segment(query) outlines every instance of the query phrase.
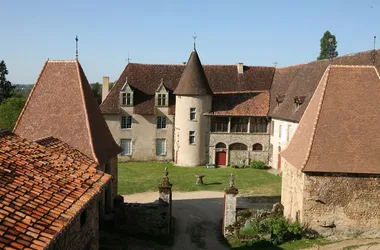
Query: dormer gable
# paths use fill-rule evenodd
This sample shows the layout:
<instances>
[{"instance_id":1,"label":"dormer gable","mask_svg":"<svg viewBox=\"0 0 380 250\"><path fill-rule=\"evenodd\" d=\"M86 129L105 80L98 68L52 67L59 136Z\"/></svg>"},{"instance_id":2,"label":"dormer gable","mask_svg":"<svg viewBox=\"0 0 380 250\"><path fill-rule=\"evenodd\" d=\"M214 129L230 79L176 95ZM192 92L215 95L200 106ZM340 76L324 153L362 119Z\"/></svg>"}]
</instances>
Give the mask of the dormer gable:
<instances>
[{"instance_id":1,"label":"dormer gable","mask_svg":"<svg viewBox=\"0 0 380 250\"><path fill-rule=\"evenodd\" d=\"M155 104L156 106L167 107L169 104L169 92L164 85L163 77L162 79L161 77L161 82L159 86L156 91L155 96Z\"/></svg>"},{"instance_id":2,"label":"dormer gable","mask_svg":"<svg viewBox=\"0 0 380 250\"><path fill-rule=\"evenodd\" d=\"M301 105L305 100L306 96L296 96L294 99L295 106L295 110L298 110Z\"/></svg>"},{"instance_id":3,"label":"dormer gable","mask_svg":"<svg viewBox=\"0 0 380 250\"><path fill-rule=\"evenodd\" d=\"M120 105L123 106L133 106L133 100L134 88L128 83L128 79L126 76L126 80L122 88L121 87L120 96Z\"/></svg>"}]
</instances>

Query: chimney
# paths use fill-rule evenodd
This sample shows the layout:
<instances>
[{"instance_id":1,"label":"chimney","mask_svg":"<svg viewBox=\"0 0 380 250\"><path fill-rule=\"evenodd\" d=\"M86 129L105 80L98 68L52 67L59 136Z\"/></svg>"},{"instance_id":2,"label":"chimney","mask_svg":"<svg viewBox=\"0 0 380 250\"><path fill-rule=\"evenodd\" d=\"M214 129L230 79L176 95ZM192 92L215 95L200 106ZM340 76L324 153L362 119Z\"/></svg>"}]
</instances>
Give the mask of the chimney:
<instances>
[{"instance_id":1,"label":"chimney","mask_svg":"<svg viewBox=\"0 0 380 250\"><path fill-rule=\"evenodd\" d=\"M244 73L244 69L243 71L244 66L243 63L239 63L235 64L237 65L237 70L239 74L240 74Z\"/></svg>"},{"instance_id":2,"label":"chimney","mask_svg":"<svg viewBox=\"0 0 380 250\"><path fill-rule=\"evenodd\" d=\"M105 76L103 77L102 90L102 102L103 102L108 94L109 90L109 77Z\"/></svg>"}]
</instances>

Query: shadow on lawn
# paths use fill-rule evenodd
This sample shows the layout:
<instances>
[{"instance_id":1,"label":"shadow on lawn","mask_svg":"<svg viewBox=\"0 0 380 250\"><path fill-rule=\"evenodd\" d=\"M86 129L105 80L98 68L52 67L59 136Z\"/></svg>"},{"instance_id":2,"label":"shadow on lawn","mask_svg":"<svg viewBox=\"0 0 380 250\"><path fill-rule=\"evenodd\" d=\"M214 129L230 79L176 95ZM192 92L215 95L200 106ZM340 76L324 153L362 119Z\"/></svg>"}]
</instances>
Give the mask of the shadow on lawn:
<instances>
[{"instance_id":1,"label":"shadow on lawn","mask_svg":"<svg viewBox=\"0 0 380 250\"><path fill-rule=\"evenodd\" d=\"M223 183L219 182L214 182L210 183L206 183L202 184L205 186L210 185L220 185Z\"/></svg>"}]
</instances>

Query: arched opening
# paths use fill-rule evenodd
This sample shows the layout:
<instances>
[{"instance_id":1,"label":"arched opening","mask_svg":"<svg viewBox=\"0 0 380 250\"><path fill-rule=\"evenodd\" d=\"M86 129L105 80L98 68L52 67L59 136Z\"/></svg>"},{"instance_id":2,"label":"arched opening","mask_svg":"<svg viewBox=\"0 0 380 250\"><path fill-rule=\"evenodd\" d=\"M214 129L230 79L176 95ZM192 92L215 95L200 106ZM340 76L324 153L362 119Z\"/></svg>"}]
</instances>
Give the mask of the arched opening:
<instances>
[{"instance_id":1,"label":"arched opening","mask_svg":"<svg viewBox=\"0 0 380 250\"><path fill-rule=\"evenodd\" d=\"M255 143L252 147L252 150L255 151L262 151L263 150L263 146L259 143Z\"/></svg>"},{"instance_id":2,"label":"arched opening","mask_svg":"<svg viewBox=\"0 0 380 250\"><path fill-rule=\"evenodd\" d=\"M226 144L222 143L217 143L216 146L216 148L222 149L226 149Z\"/></svg>"},{"instance_id":3,"label":"arched opening","mask_svg":"<svg viewBox=\"0 0 380 250\"><path fill-rule=\"evenodd\" d=\"M232 143L229 147L230 150L247 150L247 145L240 143L234 143L233 145Z\"/></svg>"}]
</instances>

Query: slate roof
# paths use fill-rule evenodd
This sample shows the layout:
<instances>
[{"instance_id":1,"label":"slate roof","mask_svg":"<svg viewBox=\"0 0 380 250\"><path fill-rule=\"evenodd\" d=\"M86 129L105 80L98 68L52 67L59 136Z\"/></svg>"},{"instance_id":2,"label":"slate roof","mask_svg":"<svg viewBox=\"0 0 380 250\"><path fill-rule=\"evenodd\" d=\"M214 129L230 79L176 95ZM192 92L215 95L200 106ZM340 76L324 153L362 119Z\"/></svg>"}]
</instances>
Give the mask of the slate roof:
<instances>
[{"instance_id":1,"label":"slate roof","mask_svg":"<svg viewBox=\"0 0 380 250\"><path fill-rule=\"evenodd\" d=\"M31 92L14 128L14 132L24 138L31 140L35 140L49 136L53 136L69 144L100 164L107 162L110 158L117 155L121 150L114 140L102 115L93 95L89 84L81 66L77 60L71 61L47 61L44 66L38 78L37 82Z\"/></svg>"},{"instance_id":2,"label":"slate roof","mask_svg":"<svg viewBox=\"0 0 380 250\"><path fill-rule=\"evenodd\" d=\"M212 95L212 92L209 86L207 78L204 71L200 60L198 54L195 49L191 54L183 72L179 82L174 92L175 95L188 95L192 96L203 95Z\"/></svg>"},{"instance_id":3,"label":"slate roof","mask_svg":"<svg viewBox=\"0 0 380 250\"><path fill-rule=\"evenodd\" d=\"M169 90L169 114L174 114L175 110L175 96L173 93L179 83L185 68L185 65L169 65L129 63L125 68L114 86L110 91L106 98L100 106L101 110L103 114L121 114L119 95L121 89L125 82L126 77L128 77L128 82L134 89L134 113L144 115L155 114L155 92L159 86L162 78L165 88ZM202 65L209 85L213 94L256 93L254 92L266 91L270 89L274 73L274 67L266 67L244 66L244 73L239 74L236 65Z\"/></svg>"},{"instance_id":4,"label":"slate roof","mask_svg":"<svg viewBox=\"0 0 380 250\"><path fill-rule=\"evenodd\" d=\"M93 166L83 164L82 162L63 154L58 154L41 145L29 141L7 131L0 131L0 138L0 249L43 249L49 247L81 212L95 195L105 186L112 176L96 170Z\"/></svg>"},{"instance_id":5,"label":"slate roof","mask_svg":"<svg viewBox=\"0 0 380 250\"><path fill-rule=\"evenodd\" d=\"M269 90L264 92L251 93L233 94L218 94L213 96L212 111L208 115L229 116L267 116L269 108Z\"/></svg>"},{"instance_id":6,"label":"slate roof","mask_svg":"<svg viewBox=\"0 0 380 250\"><path fill-rule=\"evenodd\" d=\"M282 157L294 166L304 172L324 172L380 174L380 136L378 132L380 128L380 75L374 66L338 66L334 65L327 68L312 98L288 147L281 153Z\"/></svg>"},{"instance_id":7,"label":"slate roof","mask_svg":"<svg viewBox=\"0 0 380 250\"><path fill-rule=\"evenodd\" d=\"M270 93L270 107L269 116L275 118L297 122L299 122L318 84L326 69L331 64L338 65L375 65L380 71L380 50L376 50L377 58L376 63L374 64L372 55L374 51L371 50L354 54L338 57L331 61L327 59L325 60L314 61L309 63L276 69ZM305 97L304 101L297 110L295 107L294 99L299 96ZM275 98L283 96L283 102L279 104Z\"/></svg>"}]
</instances>

